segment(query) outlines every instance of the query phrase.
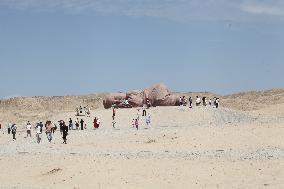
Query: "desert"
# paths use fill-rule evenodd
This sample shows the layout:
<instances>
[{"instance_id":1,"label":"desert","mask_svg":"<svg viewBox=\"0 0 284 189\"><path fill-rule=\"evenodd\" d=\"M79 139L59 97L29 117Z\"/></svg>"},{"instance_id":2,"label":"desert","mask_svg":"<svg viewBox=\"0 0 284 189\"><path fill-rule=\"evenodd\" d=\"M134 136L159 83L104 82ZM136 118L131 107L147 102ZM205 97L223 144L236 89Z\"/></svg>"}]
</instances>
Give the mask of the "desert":
<instances>
[{"instance_id":1,"label":"desert","mask_svg":"<svg viewBox=\"0 0 284 189\"><path fill-rule=\"evenodd\" d=\"M138 131L132 125L132 120L137 114L137 108L118 108L116 114L116 124L114 129L112 125L112 110L103 108L103 99L109 94L99 94L83 96L53 97L18 97L13 99L1 100L1 111L0 118L2 126L0 141L0 148L1 188L283 188L284 164L284 148L283 144L284 124L284 92L281 88L268 91L248 92L225 96L206 93L174 93L180 96L219 96L221 100L221 106L217 109L211 106L203 106L190 108L186 106L158 106L147 109L147 114L151 115L152 120L150 127L145 124L145 117L141 117ZM41 144L37 144L34 129L32 129L32 137L26 137L25 123L30 120L34 128L36 122L50 120L55 124L60 120L76 119L75 106L87 104L92 106L90 117L82 116L87 126L86 130L69 130L66 144L62 144L62 137L58 129L54 134L52 142L48 142L43 131ZM12 136L7 134L6 124L12 120L17 123L18 129L16 136L17 140L13 141ZM98 129L93 128L93 117L100 117L102 123Z\"/></svg>"}]
</instances>

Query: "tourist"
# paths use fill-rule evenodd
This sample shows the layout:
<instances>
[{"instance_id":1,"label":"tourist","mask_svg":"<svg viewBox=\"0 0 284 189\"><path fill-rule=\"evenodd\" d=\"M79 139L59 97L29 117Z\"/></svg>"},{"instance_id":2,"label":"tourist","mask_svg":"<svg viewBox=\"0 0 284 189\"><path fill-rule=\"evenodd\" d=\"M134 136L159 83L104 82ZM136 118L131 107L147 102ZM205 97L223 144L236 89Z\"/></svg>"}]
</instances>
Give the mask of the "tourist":
<instances>
[{"instance_id":1,"label":"tourist","mask_svg":"<svg viewBox=\"0 0 284 189\"><path fill-rule=\"evenodd\" d=\"M182 97L180 97L179 100L179 106L180 106L184 105L182 103Z\"/></svg>"},{"instance_id":2,"label":"tourist","mask_svg":"<svg viewBox=\"0 0 284 189\"><path fill-rule=\"evenodd\" d=\"M36 128L36 135L37 143L39 144L41 141L41 137L40 136L42 132L41 133L42 129L39 123L37 123L35 130Z\"/></svg>"},{"instance_id":3,"label":"tourist","mask_svg":"<svg viewBox=\"0 0 284 189\"><path fill-rule=\"evenodd\" d=\"M206 98L207 97L204 97L202 98L203 106L206 106L207 105Z\"/></svg>"},{"instance_id":4,"label":"tourist","mask_svg":"<svg viewBox=\"0 0 284 189\"><path fill-rule=\"evenodd\" d=\"M135 119L135 126L138 131L139 125L139 120L137 119Z\"/></svg>"},{"instance_id":5,"label":"tourist","mask_svg":"<svg viewBox=\"0 0 284 189\"><path fill-rule=\"evenodd\" d=\"M142 115L143 117L147 115L146 109L147 107L146 103L145 105L144 103L142 108L143 110L143 114Z\"/></svg>"},{"instance_id":6,"label":"tourist","mask_svg":"<svg viewBox=\"0 0 284 189\"><path fill-rule=\"evenodd\" d=\"M218 98L214 97L213 100L213 107L216 107L216 99Z\"/></svg>"},{"instance_id":7,"label":"tourist","mask_svg":"<svg viewBox=\"0 0 284 189\"><path fill-rule=\"evenodd\" d=\"M68 125L67 127L65 123L64 120L62 124L64 125L62 126L63 132L63 138L62 136L63 140L63 143L66 144L67 144L67 140L68 130Z\"/></svg>"},{"instance_id":8,"label":"tourist","mask_svg":"<svg viewBox=\"0 0 284 189\"><path fill-rule=\"evenodd\" d=\"M42 129L44 125L43 124L41 121L39 124L41 131L42 134Z\"/></svg>"},{"instance_id":9,"label":"tourist","mask_svg":"<svg viewBox=\"0 0 284 189\"><path fill-rule=\"evenodd\" d=\"M210 97L209 102L209 106L212 106L212 99Z\"/></svg>"},{"instance_id":10,"label":"tourist","mask_svg":"<svg viewBox=\"0 0 284 189\"><path fill-rule=\"evenodd\" d=\"M112 124L113 128L115 128L115 125L116 123L113 119Z\"/></svg>"},{"instance_id":11,"label":"tourist","mask_svg":"<svg viewBox=\"0 0 284 189\"><path fill-rule=\"evenodd\" d=\"M99 117L97 119L97 128L99 128L101 123L101 121Z\"/></svg>"},{"instance_id":12,"label":"tourist","mask_svg":"<svg viewBox=\"0 0 284 189\"><path fill-rule=\"evenodd\" d=\"M189 97L189 108L193 108L192 107L193 100L192 97Z\"/></svg>"},{"instance_id":13,"label":"tourist","mask_svg":"<svg viewBox=\"0 0 284 189\"><path fill-rule=\"evenodd\" d=\"M187 100L185 96L183 96L183 106L186 106L187 104Z\"/></svg>"},{"instance_id":14,"label":"tourist","mask_svg":"<svg viewBox=\"0 0 284 189\"><path fill-rule=\"evenodd\" d=\"M114 107L112 108L113 116L112 114L112 119L115 120L116 112L116 108Z\"/></svg>"},{"instance_id":15,"label":"tourist","mask_svg":"<svg viewBox=\"0 0 284 189\"><path fill-rule=\"evenodd\" d=\"M69 130L72 130L73 128L73 122L71 118L69 120Z\"/></svg>"},{"instance_id":16,"label":"tourist","mask_svg":"<svg viewBox=\"0 0 284 189\"><path fill-rule=\"evenodd\" d=\"M219 105L220 101L218 97L216 100L216 108L219 108Z\"/></svg>"},{"instance_id":17,"label":"tourist","mask_svg":"<svg viewBox=\"0 0 284 189\"><path fill-rule=\"evenodd\" d=\"M140 117L140 108L138 108L137 111L137 118L139 121Z\"/></svg>"},{"instance_id":18,"label":"tourist","mask_svg":"<svg viewBox=\"0 0 284 189\"><path fill-rule=\"evenodd\" d=\"M151 103L148 97L146 100L147 105L147 109L149 109L151 107Z\"/></svg>"},{"instance_id":19,"label":"tourist","mask_svg":"<svg viewBox=\"0 0 284 189\"><path fill-rule=\"evenodd\" d=\"M59 122L60 132L62 136L63 133L63 120L57 121Z\"/></svg>"},{"instance_id":20,"label":"tourist","mask_svg":"<svg viewBox=\"0 0 284 189\"><path fill-rule=\"evenodd\" d=\"M77 118L75 122L76 128L76 130L79 130L79 125L80 125L79 123L79 119Z\"/></svg>"},{"instance_id":21,"label":"tourist","mask_svg":"<svg viewBox=\"0 0 284 189\"><path fill-rule=\"evenodd\" d=\"M93 123L94 125L94 129L97 129L98 127L97 123L97 119L96 116Z\"/></svg>"},{"instance_id":22,"label":"tourist","mask_svg":"<svg viewBox=\"0 0 284 189\"><path fill-rule=\"evenodd\" d=\"M47 121L46 124L46 133L48 141L51 143L52 139L52 134L53 126L51 122L52 121Z\"/></svg>"},{"instance_id":23,"label":"tourist","mask_svg":"<svg viewBox=\"0 0 284 189\"><path fill-rule=\"evenodd\" d=\"M11 123L8 123L7 128L8 130L8 134L12 133L11 132Z\"/></svg>"},{"instance_id":24,"label":"tourist","mask_svg":"<svg viewBox=\"0 0 284 189\"><path fill-rule=\"evenodd\" d=\"M27 126L26 124L27 133L27 137L30 136L31 138L31 132L32 126L28 120Z\"/></svg>"},{"instance_id":25,"label":"tourist","mask_svg":"<svg viewBox=\"0 0 284 189\"><path fill-rule=\"evenodd\" d=\"M16 135L17 129L16 124L14 124L11 126L11 130L13 137L13 141L17 140L16 139Z\"/></svg>"},{"instance_id":26,"label":"tourist","mask_svg":"<svg viewBox=\"0 0 284 189\"><path fill-rule=\"evenodd\" d=\"M196 106L200 106L201 102L201 98L200 100L199 96L196 96Z\"/></svg>"},{"instance_id":27,"label":"tourist","mask_svg":"<svg viewBox=\"0 0 284 189\"><path fill-rule=\"evenodd\" d=\"M151 125L151 115L149 113L146 119L146 125L149 126Z\"/></svg>"},{"instance_id":28,"label":"tourist","mask_svg":"<svg viewBox=\"0 0 284 189\"><path fill-rule=\"evenodd\" d=\"M81 130L84 130L84 120L82 118L80 122L81 126Z\"/></svg>"}]
</instances>

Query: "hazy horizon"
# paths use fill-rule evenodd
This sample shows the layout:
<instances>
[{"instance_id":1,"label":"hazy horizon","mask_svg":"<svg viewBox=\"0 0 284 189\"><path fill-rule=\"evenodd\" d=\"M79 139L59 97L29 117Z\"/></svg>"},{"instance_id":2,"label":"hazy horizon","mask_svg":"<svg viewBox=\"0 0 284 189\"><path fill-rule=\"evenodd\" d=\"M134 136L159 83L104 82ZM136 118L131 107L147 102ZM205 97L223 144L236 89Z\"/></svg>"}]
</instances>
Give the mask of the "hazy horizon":
<instances>
[{"instance_id":1,"label":"hazy horizon","mask_svg":"<svg viewBox=\"0 0 284 189\"><path fill-rule=\"evenodd\" d=\"M103 92L127 91L133 89L142 89L161 82L166 84L172 91L186 92L191 91L207 91L219 94L230 94L238 92L284 88L284 77L281 76L284 69L284 3L279 0L273 0L266 2L259 0L216 1L206 0L201 2L196 0L154 1L130 1L76 0L72 1L64 0L16 0L12 1L2 0L0 4L0 63L1 67L0 82L0 98L19 96L58 96L88 94Z\"/></svg>"}]
</instances>

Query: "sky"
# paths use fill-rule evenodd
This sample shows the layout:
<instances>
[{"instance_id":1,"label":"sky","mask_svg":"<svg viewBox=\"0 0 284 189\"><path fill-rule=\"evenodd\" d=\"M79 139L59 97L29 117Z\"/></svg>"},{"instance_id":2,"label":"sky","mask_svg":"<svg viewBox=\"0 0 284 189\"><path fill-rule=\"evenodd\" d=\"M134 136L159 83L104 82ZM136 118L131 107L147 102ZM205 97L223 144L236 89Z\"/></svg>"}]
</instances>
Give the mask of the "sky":
<instances>
[{"instance_id":1,"label":"sky","mask_svg":"<svg viewBox=\"0 0 284 189\"><path fill-rule=\"evenodd\" d=\"M284 1L280 0L154 0L0 0L0 98L6 98L18 96L52 96L86 94L101 92L109 92L126 91L132 89L142 89L157 83L165 83L171 90L183 92L196 91L209 91L221 94L229 94L242 91L261 90L276 88L284 88Z\"/></svg>"}]
</instances>

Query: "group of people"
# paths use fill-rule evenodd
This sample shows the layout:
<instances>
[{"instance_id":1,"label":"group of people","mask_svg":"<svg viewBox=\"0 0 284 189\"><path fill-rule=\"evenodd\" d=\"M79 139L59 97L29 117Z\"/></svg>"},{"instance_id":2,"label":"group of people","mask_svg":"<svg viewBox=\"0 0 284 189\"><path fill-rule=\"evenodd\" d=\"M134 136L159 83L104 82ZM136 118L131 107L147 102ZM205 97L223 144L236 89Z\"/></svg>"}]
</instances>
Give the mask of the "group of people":
<instances>
[{"instance_id":1,"label":"group of people","mask_svg":"<svg viewBox=\"0 0 284 189\"><path fill-rule=\"evenodd\" d=\"M69 125L69 130L83 130L87 128L87 125L83 119L79 120L80 119L76 118L73 124L73 121L70 117L69 119L69 123L68 127Z\"/></svg>"},{"instance_id":2,"label":"group of people","mask_svg":"<svg viewBox=\"0 0 284 189\"><path fill-rule=\"evenodd\" d=\"M216 97L215 96L212 100L211 97L208 101L207 97L203 97L201 98L198 96L196 96L196 101L195 101L196 106L202 106L200 105L207 106L212 106L216 108L219 108L220 99ZM190 96L187 102L187 98L184 96L179 98L179 105L182 106L187 106L187 104L189 104L189 108L193 108L193 98L191 97Z\"/></svg>"},{"instance_id":3,"label":"group of people","mask_svg":"<svg viewBox=\"0 0 284 189\"><path fill-rule=\"evenodd\" d=\"M88 105L85 107L80 106L79 108L76 108L77 116L84 115L88 116L89 118L91 111L91 109Z\"/></svg>"}]
</instances>

